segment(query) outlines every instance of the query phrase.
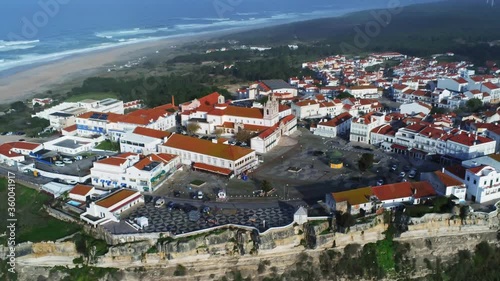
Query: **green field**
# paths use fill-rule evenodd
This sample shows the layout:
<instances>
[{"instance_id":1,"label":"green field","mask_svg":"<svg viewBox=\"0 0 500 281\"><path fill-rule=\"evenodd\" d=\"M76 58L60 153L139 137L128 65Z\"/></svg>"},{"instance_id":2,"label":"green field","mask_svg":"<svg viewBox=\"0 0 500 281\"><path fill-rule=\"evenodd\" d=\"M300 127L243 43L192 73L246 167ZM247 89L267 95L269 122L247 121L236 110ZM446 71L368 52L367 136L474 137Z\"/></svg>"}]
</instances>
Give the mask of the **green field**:
<instances>
[{"instance_id":1,"label":"green field","mask_svg":"<svg viewBox=\"0 0 500 281\"><path fill-rule=\"evenodd\" d=\"M35 242L46 241L50 241L58 239L74 233L80 230L80 226L58 220L45 213L42 209L43 204L47 202L52 198L48 195L24 186L16 184L16 216L17 220L16 239L17 243L29 241ZM7 180L4 178L0 178L0 197L2 201L0 204L0 233L6 232L7 216ZM2 243L6 243L3 239Z\"/></svg>"},{"instance_id":2,"label":"green field","mask_svg":"<svg viewBox=\"0 0 500 281\"><path fill-rule=\"evenodd\" d=\"M110 140L106 140L98 144L95 148L98 149L109 151L119 151L120 148L120 144L116 142L111 142Z\"/></svg>"},{"instance_id":3,"label":"green field","mask_svg":"<svg viewBox=\"0 0 500 281\"><path fill-rule=\"evenodd\" d=\"M119 96L115 93L111 92L88 92L88 93L72 95L65 100L67 102L76 102L87 99L100 100L107 98L113 98L117 99L118 97Z\"/></svg>"}]
</instances>

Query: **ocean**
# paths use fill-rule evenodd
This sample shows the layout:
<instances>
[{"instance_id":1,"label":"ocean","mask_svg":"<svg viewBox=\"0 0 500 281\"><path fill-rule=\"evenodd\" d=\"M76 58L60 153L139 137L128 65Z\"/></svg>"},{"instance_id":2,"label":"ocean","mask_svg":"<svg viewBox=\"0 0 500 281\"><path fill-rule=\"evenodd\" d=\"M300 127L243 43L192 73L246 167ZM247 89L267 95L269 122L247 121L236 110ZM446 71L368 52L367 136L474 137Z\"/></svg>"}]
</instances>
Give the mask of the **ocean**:
<instances>
[{"instance_id":1,"label":"ocean","mask_svg":"<svg viewBox=\"0 0 500 281\"><path fill-rule=\"evenodd\" d=\"M347 1L325 0L312 0L308 1L290 0L185 0L178 1L165 0L4 0L1 5L0 14L0 76L6 76L23 69L76 55L135 43L179 36L241 28L258 27L311 19L336 16L355 11L378 8L385 8L392 3L400 3L406 5L418 2L430 2L434 0L353 0Z\"/></svg>"}]
</instances>

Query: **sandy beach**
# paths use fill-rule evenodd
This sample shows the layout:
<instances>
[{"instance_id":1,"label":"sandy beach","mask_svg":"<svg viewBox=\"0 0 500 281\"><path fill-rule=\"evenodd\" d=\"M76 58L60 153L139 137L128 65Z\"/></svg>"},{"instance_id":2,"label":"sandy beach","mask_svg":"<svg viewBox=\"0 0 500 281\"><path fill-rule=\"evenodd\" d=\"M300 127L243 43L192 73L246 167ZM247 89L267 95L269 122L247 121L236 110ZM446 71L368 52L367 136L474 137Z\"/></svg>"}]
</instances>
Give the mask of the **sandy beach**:
<instances>
[{"instance_id":1,"label":"sandy beach","mask_svg":"<svg viewBox=\"0 0 500 281\"><path fill-rule=\"evenodd\" d=\"M25 100L36 94L43 93L62 83L67 83L77 79L81 79L107 71L107 67L119 62L123 62L132 59L136 59L142 56L154 53L158 50L167 51L170 46L178 46L182 44L194 41L207 39L222 34L219 32L214 32L209 35L193 36L194 35L145 42L112 48L105 50L83 54L48 63L5 77L0 78L0 103L9 103L20 100Z\"/></svg>"}]
</instances>

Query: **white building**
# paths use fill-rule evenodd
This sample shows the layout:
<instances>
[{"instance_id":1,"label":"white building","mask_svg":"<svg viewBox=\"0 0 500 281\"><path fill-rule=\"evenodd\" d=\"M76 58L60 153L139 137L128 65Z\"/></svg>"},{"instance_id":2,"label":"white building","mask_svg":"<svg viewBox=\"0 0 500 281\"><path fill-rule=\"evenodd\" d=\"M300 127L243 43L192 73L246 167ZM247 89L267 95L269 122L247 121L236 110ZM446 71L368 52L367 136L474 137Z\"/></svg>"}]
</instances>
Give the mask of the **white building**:
<instances>
[{"instance_id":1,"label":"white building","mask_svg":"<svg viewBox=\"0 0 500 281\"><path fill-rule=\"evenodd\" d=\"M170 103L150 109L140 109L124 115L122 114L94 112L95 111L84 113L76 118L77 132L79 136L105 135L113 141L118 141L125 133L133 131L136 127L143 127L157 130L164 131L176 126L176 122L177 108Z\"/></svg>"},{"instance_id":2,"label":"white building","mask_svg":"<svg viewBox=\"0 0 500 281\"><path fill-rule=\"evenodd\" d=\"M282 80L263 80L253 84L249 87L248 91L249 95L249 99L253 99L257 98L261 96L267 96L274 93L283 94L289 94L294 97L298 95L298 89L295 87Z\"/></svg>"},{"instance_id":3,"label":"white building","mask_svg":"<svg viewBox=\"0 0 500 281\"><path fill-rule=\"evenodd\" d=\"M167 137L171 135L169 132L156 130L142 127L136 127L134 131L125 133L120 139L120 152L129 152L147 155L158 152L158 146L164 143Z\"/></svg>"},{"instance_id":4,"label":"white building","mask_svg":"<svg viewBox=\"0 0 500 281\"><path fill-rule=\"evenodd\" d=\"M347 112L341 114L330 120L318 123L317 127L314 131L314 134L325 137L333 138L343 134L347 134L349 131L351 126L351 122L352 116Z\"/></svg>"},{"instance_id":5,"label":"white building","mask_svg":"<svg viewBox=\"0 0 500 281\"><path fill-rule=\"evenodd\" d=\"M65 102L39 112L31 116L49 120L56 125L60 123L68 123L65 125L62 124L57 128L60 129L74 124L74 119L84 113L91 111L106 113L124 114L124 107L123 102L115 99L108 98L99 101L91 100L83 100L79 102ZM74 118L70 118L66 115L70 115ZM64 119L58 121L56 119Z\"/></svg>"},{"instance_id":6,"label":"white building","mask_svg":"<svg viewBox=\"0 0 500 281\"><path fill-rule=\"evenodd\" d=\"M142 158L140 155L132 153L122 153L122 154L103 159L95 162L93 166L90 170L92 183L94 185L99 185L106 188L126 187L142 191L154 191L160 182L168 177L177 170L180 164L180 158L175 155L161 153L157 154L152 154Z\"/></svg>"},{"instance_id":7,"label":"white building","mask_svg":"<svg viewBox=\"0 0 500 281\"><path fill-rule=\"evenodd\" d=\"M447 89L456 92L464 92L468 90L468 85L469 85L468 81L463 78L459 77L460 78L446 78L438 79L438 81L437 88L442 89Z\"/></svg>"},{"instance_id":8,"label":"white building","mask_svg":"<svg viewBox=\"0 0 500 281\"><path fill-rule=\"evenodd\" d=\"M400 108L400 112L401 114L414 115L420 113L420 112L425 114L425 115L429 114L432 108L432 106L428 104L421 102L415 102L411 103L403 104L398 108Z\"/></svg>"},{"instance_id":9,"label":"white building","mask_svg":"<svg viewBox=\"0 0 500 281\"><path fill-rule=\"evenodd\" d=\"M43 144L45 149L55 151L66 154L71 155L77 155L86 152L90 151L98 144L104 140L103 136L92 139L88 138L73 136L64 136L47 142Z\"/></svg>"},{"instance_id":10,"label":"white building","mask_svg":"<svg viewBox=\"0 0 500 281\"><path fill-rule=\"evenodd\" d=\"M251 149L255 150L256 152L261 154L269 152L272 149L277 145L282 136L290 136L296 131L297 127L297 119L293 115L289 115L280 120L278 124L265 130L260 133L255 137L250 140L251 145Z\"/></svg>"},{"instance_id":11,"label":"white building","mask_svg":"<svg viewBox=\"0 0 500 281\"><path fill-rule=\"evenodd\" d=\"M237 175L254 169L258 163L255 151L242 147L220 143L216 140L210 141L192 137L176 134L172 134L160 148L160 151L171 154L179 155L183 164L188 165L195 169L203 170L229 176L233 174Z\"/></svg>"},{"instance_id":12,"label":"white building","mask_svg":"<svg viewBox=\"0 0 500 281\"><path fill-rule=\"evenodd\" d=\"M93 202L90 203L85 212L80 215L81 219L95 226L107 223L108 222L119 222L121 213L135 206L144 202L143 196L137 191L125 189L121 189Z\"/></svg>"},{"instance_id":13,"label":"white building","mask_svg":"<svg viewBox=\"0 0 500 281\"><path fill-rule=\"evenodd\" d=\"M372 112L360 117L354 118L351 120L350 137L350 141L367 143L368 145L370 142L370 134L373 129L381 125L386 123L385 118L385 113L376 112Z\"/></svg>"},{"instance_id":14,"label":"white building","mask_svg":"<svg viewBox=\"0 0 500 281\"><path fill-rule=\"evenodd\" d=\"M482 203L494 200L500 200L500 175L499 171L500 167L498 160L497 162L498 157L484 156L474 159L463 161L461 166L446 167L443 171L444 173L462 182L466 185L467 191L466 199L475 202Z\"/></svg>"},{"instance_id":15,"label":"white building","mask_svg":"<svg viewBox=\"0 0 500 281\"><path fill-rule=\"evenodd\" d=\"M374 96L378 97L379 96L377 87L369 85L370 86L354 86L347 89L345 90L356 98L373 98Z\"/></svg>"},{"instance_id":16,"label":"white building","mask_svg":"<svg viewBox=\"0 0 500 281\"><path fill-rule=\"evenodd\" d=\"M434 171L436 172L421 173L420 180L428 181L432 185L436 191L438 195L445 196L453 196L457 197L461 201L465 201L466 193L466 187L464 183L440 171Z\"/></svg>"},{"instance_id":17,"label":"white building","mask_svg":"<svg viewBox=\"0 0 500 281\"><path fill-rule=\"evenodd\" d=\"M80 184L75 185L70 191L68 195L70 195L68 197L72 200L80 202L86 202L89 197L93 194L96 193L94 187Z\"/></svg>"}]
</instances>

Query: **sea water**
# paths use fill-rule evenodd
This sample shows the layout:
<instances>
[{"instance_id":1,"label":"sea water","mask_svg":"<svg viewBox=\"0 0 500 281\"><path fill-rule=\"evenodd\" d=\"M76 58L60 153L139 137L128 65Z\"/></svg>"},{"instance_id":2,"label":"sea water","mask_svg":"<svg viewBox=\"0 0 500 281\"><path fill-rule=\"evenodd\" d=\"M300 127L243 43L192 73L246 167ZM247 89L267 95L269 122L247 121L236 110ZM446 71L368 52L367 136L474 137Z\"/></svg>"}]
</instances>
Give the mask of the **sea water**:
<instances>
[{"instance_id":1,"label":"sea water","mask_svg":"<svg viewBox=\"0 0 500 281\"><path fill-rule=\"evenodd\" d=\"M359 10L383 8L396 4L405 5L418 2L429 2L433 0L351 0L347 1L327 0L175 0L3 0L0 6L0 76L6 76L18 70L84 53L148 41L177 36L252 27L258 27L324 17L336 16Z\"/></svg>"}]
</instances>

